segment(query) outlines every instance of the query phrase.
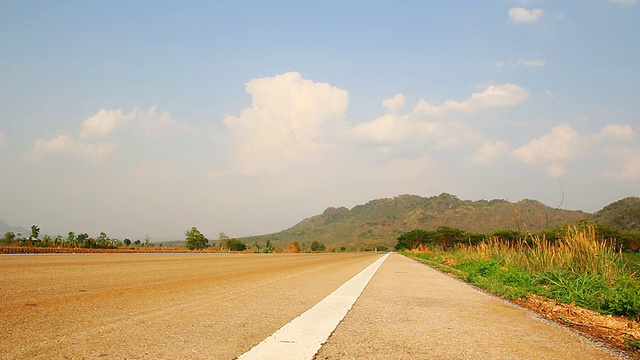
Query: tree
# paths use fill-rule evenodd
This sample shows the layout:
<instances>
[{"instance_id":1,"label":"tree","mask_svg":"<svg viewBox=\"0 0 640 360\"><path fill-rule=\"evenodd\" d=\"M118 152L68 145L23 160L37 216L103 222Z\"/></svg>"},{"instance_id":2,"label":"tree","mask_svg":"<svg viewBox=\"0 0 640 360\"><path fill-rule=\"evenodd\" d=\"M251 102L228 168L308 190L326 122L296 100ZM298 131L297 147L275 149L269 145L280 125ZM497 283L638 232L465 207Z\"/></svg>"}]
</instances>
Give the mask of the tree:
<instances>
[{"instance_id":1,"label":"tree","mask_svg":"<svg viewBox=\"0 0 640 360\"><path fill-rule=\"evenodd\" d=\"M414 249L426 244L434 239L435 232L418 229L413 230L403 234L398 237L396 246L395 247L396 250L409 249Z\"/></svg>"},{"instance_id":2,"label":"tree","mask_svg":"<svg viewBox=\"0 0 640 360\"><path fill-rule=\"evenodd\" d=\"M242 251L246 250L247 246L241 241L234 238L232 238L227 240L227 244L230 251Z\"/></svg>"},{"instance_id":3,"label":"tree","mask_svg":"<svg viewBox=\"0 0 640 360\"><path fill-rule=\"evenodd\" d=\"M7 242L11 242L15 240L16 236L14 232L9 231L5 233L4 238Z\"/></svg>"},{"instance_id":4,"label":"tree","mask_svg":"<svg viewBox=\"0 0 640 360\"><path fill-rule=\"evenodd\" d=\"M436 238L440 243L445 251L451 249L455 243L459 242L464 241L464 231L459 229L443 226L441 226L436 229Z\"/></svg>"},{"instance_id":5,"label":"tree","mask_svg":"<svg viewBox=\"0 0 640 360\"><path fill-rule=\"evenodd\" d=\"M76 234L72 231L71 231L68 233L67 242L69 245L70 246L76 247L76 240L77 242Z\"/></svg>"},{"instance_id":6,"label":"tree","mask_svg":"<svg viewBox=\"0 0 640 360\"><path fill-rule=\"evenodd\" d=\"M34 224L34 225L31 226L31 233L30 240L34 239L32 238L38 239L39 234L40 232L40 228Z\"/></svg>"},{"instance_id":7,"label":"tree","mask_svg":"<svg viewBox=\"0 0 640 360\"><path fill-rule=\"evenodd\" d=\"M124 241L124 245L129 246L131 245L131 240L127 238L125 238Z\"/></svg>"},{"instance_id":8,"label":"tree","mask_svg":"<svg viewBox=\"0 0 640 360\"><path fill-rule=\"evenodd\" d=\"M191 229L185 232L186 240L186 247L191 250L198 250L203 249L207 247L208 241L205 237L196 227L192 227Z\"/></svg>"},{"instance_id":9,"label":"tree","mask_svg":"<svg viewBox=\"0 0 640 360\"><path fill-rule=\"evenodd\" d=\"M274 251L274 246L269 239L268 241L267 239L265 246L265 253L273 253Z\"/></svg>"},{"instance_id":10,"label":"tree","mask_svg":"<svg viewBox=\"0 0 640 360\"><path fill-rule=\"evenodd\" d=\"M138 246L142 243L141 242L138 238L134 243L134 245Z\"/></svg>"},{"instance_id":11,"label":"tree","mask_svg":"<svg viewBox=\"0 0 640 360\"><path fill-rule=\"evenodd\" d=\"M227 241L228 243L229 237L224 232L220 232L219 235L219 241L220 249L224 249L226 245L227 246L228 246Z\"/></svg>"},{"instance_id":12,"label":"tree","mask_svg":"<svg viewBox=\"0 0 640 360\"><path fill-rule=\"evenodd\" d=\"M311 244L311 251L317 252L321 252L326 250L326 245L317 241L314 240Z\"/></svg>"}]
</instances>

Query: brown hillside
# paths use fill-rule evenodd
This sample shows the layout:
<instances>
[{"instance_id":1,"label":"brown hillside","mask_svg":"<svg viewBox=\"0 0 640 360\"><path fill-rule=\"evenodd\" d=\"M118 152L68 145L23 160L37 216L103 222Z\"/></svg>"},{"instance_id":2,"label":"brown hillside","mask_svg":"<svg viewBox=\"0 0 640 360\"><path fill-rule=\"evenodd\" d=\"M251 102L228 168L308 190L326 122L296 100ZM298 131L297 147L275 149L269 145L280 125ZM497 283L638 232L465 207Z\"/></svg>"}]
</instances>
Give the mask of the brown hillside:
<instances>
[{"instance_id":1,"label":"brown hillside","mask_svg":"<svg viewBox=\"0 0 640 360\"><path fill-rule=\"evenodd\" d=\"M377 246L394 247L398 235L417 228L431 230L441 226L455 227L470 232L484 233L500 229L516 229L533 232L552 228L563 222L574 222L582 218L591 218L592 215L581 211L572 211L552 208L534 200L524 200L514 203L503 200L481 200L477 201L461 200L452 195L444 193L440 195L426 198L414 195L403 195L393 198L372 200L365 204L355 206L350 210L344 207L336 208L327 208L322 214L305 219L293 227L278 233L248 238L244 240L249 243L256 241L264 242L268 239L280 247L295 241L308 246L314 241L325 243L328 249L344 247L348 249L371 249Z\"/></svg>"}]
</instances>

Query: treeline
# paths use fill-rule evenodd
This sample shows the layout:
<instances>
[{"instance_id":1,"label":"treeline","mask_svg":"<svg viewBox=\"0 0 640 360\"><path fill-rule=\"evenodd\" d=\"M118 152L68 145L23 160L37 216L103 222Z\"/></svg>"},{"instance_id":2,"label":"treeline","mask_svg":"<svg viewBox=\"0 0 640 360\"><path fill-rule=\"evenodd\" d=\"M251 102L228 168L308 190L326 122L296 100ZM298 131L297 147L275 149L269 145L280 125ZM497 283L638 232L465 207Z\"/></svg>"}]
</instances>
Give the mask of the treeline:
<instances>
[{"instance_id":1,"label":"treeline","mask_svg":"<svg viewBox=\"0 0 640 360\"><path fill-rule=\"evenodd\" d=\"M529 233L508 229L497 230L489 233L476 233L468 232L455 228L441 226L433 230L427 230L417 229L404 233L397 238L395 250L414 249L422 247L439 247L446 251L454 248L456 244L476 245L489 240L498 240L504 243L513 244L530 241L534 237L545 239L553 244L562 239L570 223L560 224L554 229L533 233ZM596 225L591 219L583 219L576 222L575 226L579 229L585 229L589 227L595 228L597 239L606 241L614 247L616 251L635 252L640 252L640 231L623 230L607 225Z\"/></svg>"},{"instance_id":2,"label":"treeline","mask_svg":"<svg viewBox=\"0 0 640 360\"><path fill-rule=\"evenodd\" d=\"M6 232L0 242L5 245L12 245L32 247L50 247L73 248L98 249L115 249L124 246L132 246L130 245L152 247L157 245L153 244L148 236L144 241L138 240L132 241L127 238L123 240L109 237L105 232L101 232L98 236L94 237L85 232L77 234L71 230L66 236L59 235L53 236L46 234L40 239L40 228L36 225L31 225L31 233L28 237L24 237L22 233ZM163 244L158 244L159 247Z\"/></svg>"},{"instance_id":3,"label":"treeline","mask_svg":"<svg viewBox=\"0 0 640 360\"><path fill-rule=\"evenodd\" d=\"M317 241L312 242L310 248L306 247L305 243L301 244L295 241L288 245L283 249L276 249L273 243L268 239L263 246L256 241L250 245L245 244L242 240L231 238L223 232L219 233L218 243L210 242L196 227L192 227L191 229L185 232L185 246L191 250L202 250L209 249L217 251L233 251L240 252L244 251L256 253L272 253L279 251L292 253L297 252L326 252L326 245Z\"/></svg>"}]
</instances>

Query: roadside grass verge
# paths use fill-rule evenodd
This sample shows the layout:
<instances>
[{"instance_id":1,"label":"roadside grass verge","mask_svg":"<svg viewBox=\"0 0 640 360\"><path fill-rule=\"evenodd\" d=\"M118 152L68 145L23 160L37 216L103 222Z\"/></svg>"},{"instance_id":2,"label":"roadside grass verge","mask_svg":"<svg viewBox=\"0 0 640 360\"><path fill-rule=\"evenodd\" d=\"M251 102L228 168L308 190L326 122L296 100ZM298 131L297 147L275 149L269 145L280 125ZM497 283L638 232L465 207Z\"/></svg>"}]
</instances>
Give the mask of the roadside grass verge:
<instances>
[{"instance_id":1,"label":"roadside grass verge","mask_svg":"<svg viewBox=\"0 0 640 360\"><path fill-rule=\"evenodd\" d=\"M526 299L531 293L568 304L572 304L604 314L624 316L634 320L640 320L640 279L638 278L640 257L630 257L615 251L611 245L606 242L597 240L594 227L567 227L565 234L559 241L554 242L548 241L544 238L533 237L515 244L506 244L495 239L475 245L458 246L452 251L424 248L420 251L407 251L403 254L461 278L468 282L491 292L513 300L518 299Z\"/></svg>"}]
</instances>

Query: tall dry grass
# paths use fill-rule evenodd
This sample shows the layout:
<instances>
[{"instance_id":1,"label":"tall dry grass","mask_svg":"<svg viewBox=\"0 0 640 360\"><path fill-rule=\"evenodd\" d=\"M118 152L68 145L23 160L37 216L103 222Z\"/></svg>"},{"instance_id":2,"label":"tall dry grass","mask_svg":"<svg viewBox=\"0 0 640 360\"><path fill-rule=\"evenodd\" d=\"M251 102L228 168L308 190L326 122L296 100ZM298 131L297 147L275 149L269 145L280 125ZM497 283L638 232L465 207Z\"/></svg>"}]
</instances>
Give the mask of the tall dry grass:
<instances>
[{"instance_id":1,"label":"tall dry grass","mask_svg":"<svg viewBox=\"0 0 640 360\"><path fill-rule=\"evenodd\" d=\"M598 274L609 283L622 276L634 275L627 259L622 253L616 252L613 246L605 240L599 240L596 235L596 229L592 226L582 227L568 226L562 239L556 242L552 242L542 237L533 236L514 244L506 244L495 237L477 245L462 245L457 248L466 258L494 259L498 261L504 266L512 266L525 269L535 273L553 270L557 270L569 272L576 274L591 273Z\"/></svg>"}]
</instances>

